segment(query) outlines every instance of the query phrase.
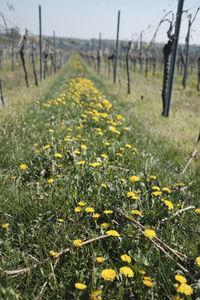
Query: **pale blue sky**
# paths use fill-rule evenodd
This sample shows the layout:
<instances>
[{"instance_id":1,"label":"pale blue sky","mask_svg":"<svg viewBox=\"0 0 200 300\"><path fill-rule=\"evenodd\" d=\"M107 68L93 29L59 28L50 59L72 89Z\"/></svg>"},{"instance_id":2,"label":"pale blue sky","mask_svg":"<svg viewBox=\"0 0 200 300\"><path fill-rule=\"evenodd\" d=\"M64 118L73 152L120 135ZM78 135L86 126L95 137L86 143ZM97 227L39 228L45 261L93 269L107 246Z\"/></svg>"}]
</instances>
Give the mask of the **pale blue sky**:
<instances>
[{"instance_id":1,"label":"pale blue sky","mask_svg":"<svg viewBox=\"0 0 200 300\"><path fill-rule=\"evenodd\" d=\"M43 33L49 35L55 30L57 36L84 38L98 38L99 32L102 32L102 37L107 38L114 39L116 35L117 12L120 8L121 14L120 39L131 39L132 35L136 39L135 33L139 33L147 28L151 24L153 25L144 34L144 40L149 41L152 37L156 28L157 24L166 11L173 9L176 14L178 0L39 0L0 0L0 12L4 14L7 20L9 26L18 25L22 31L25 26L35 34L38 34L38 5L41 4L42 8L42 15ZM192 34L194 43L200 44L200 12L194 24ZM200 6L200 1L194 0L185 0L184 9L192 8L189 13L195 13L197 7ZM187 26L187 19L186 14L183 15L182 28L180 35L180 41L184 42ZM166 41L166 25L162 26L157 37L157 41ZM9 10L7 3L14 6L14 10Z\"/></svg>"}]
</instances>

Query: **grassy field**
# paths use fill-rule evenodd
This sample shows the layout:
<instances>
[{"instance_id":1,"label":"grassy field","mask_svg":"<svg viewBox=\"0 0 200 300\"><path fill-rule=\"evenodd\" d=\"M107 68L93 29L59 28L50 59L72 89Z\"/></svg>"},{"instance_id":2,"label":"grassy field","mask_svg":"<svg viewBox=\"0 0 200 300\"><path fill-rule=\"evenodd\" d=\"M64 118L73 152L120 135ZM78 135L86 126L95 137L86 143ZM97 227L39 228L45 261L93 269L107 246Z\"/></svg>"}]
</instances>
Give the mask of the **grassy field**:
<instances>
[{"instance_id":1,"label":"grassy field","mask_svg":"<svg viewBox=\"0 0 200 300\"><path fill-rule=\"evenodd\" d=\"M1 121L2 133L0 140L0 179L2 183L0 197L0 222L1 226L0 251L0 295L2 299L155 299L197 299L199 294L199 243L199 188L198 165L194 164L185 174L179 175L187 160L185 156L196 143L188 142L184 149L180 149L181 139L177 133L166 137L167 128L173 128L170 120L159 118L163 123L159 125L151 116L152 130L144 115L139 114L141 104L140 93L144 95L145 112L151 106L146 98L154 99L155 90L148 79L146 93L140 76L137 75L138 84L132 96L126 97L123 79L121 88L105 82L94 74L78 56L74 55L65 68L45 84L38 96L31 90L26 105L20 103L15 119L9 120L13 112L8 106L1 114L5 118ZM159 112L159 104L155 101L155 107Z\"/></svg>"}]
</instances>

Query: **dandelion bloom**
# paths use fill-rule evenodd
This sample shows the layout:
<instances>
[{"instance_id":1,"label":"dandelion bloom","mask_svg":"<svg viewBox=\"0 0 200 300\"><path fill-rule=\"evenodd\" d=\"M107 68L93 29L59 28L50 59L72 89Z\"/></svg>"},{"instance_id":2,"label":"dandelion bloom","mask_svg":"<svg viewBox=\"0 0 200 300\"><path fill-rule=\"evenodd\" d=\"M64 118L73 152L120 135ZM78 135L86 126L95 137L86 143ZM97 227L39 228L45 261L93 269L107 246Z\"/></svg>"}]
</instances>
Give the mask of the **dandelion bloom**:
<instances>
[{"instance_id":1,"label":"dandelion bloom","mask_svg":"<svg viewBox=\"0 0 200 300\"><path fill-rule=\"evenodd\" d=\"M94 208L90 207L86 207L85 210L85 212L89 213L93 213L95 211Z\"/></svg>"},{"instance_id":2,"label":"dandelion bloom","mask_svg":"<svg viewBox=\"0 0 200 300\"><path fill-rule=\"evenodd\" d=\"M83 241L81 239L77 239L73 241L73 245L76 247L79 247L83 245Z\"/></svg>"},{"instance_id":3,"label":"dandelion bloom","mask_svg":"<svg viewBox=\"0 0 200 300\"><path fill-rule=\"evenodd\" d=\"M136 210L132 210L131 213L135 215L137 215L141 217L142 215L142 213L140 211Z\"/></svg>"},{"instance_id":4,"label":"dandelion bloom","mask_svg":"<svg viewBox=\"0 0 200 300\"><path fill-rule=\"evenodd\" d=\"M114 230L110 230L105 233L112 236L116 236L119 237L120 236L118 232Z\"/></svg>"},{"instance_id":5,"label":"dandelion bloom","mask_svg":"<svg viewBox=\"0 0 200 300\"><path fill-rule=\"evenodd\" d=\"M200 214L200 208L196 208L198 209L195 209L195 212L198 214Z\"/></svg>"},{"instance_id":6,"label":"dandelion bloom","mask_svg":"<svg viewBox=\"0 0 200 300\"><path fill-rule=\"evenodd\" d=\"M48 182L49 183L53 183L55 181L53 180L55 179L51 178L47 180Z\"/></svg>"},{"instance_id":7,"label":"dandelion bloom","mask_svg":"<svg viewBox=\"0 0 200 300\"><path fill-rule=\"evenodd\" d=\"M154 230L150 229L146 229L144 232L144 234L146 237L151 239L156 237L156 234Z\"/></svg>"},{"instance_id":8,"label":"dandelion bloom","mask_svg":"<svg viewBox=\"0 0 200 300\"><path fill-rule=\"evenodd\" d=\"M111 225L108 223L103 223L100 225L106 229Z\"/></svg>"},{"instance_id":9,"label":"dandelion bloom","mask_svg":"<svg viewBox=\"0 0 200 300\"><path fill-rule=\"evenodd\" d=\"M78 165L84 165L85 163L85 161L80 161L75 163Z\"/></svg>"},{"instance_id":10,"label":"dandelion bloom","mask_svg":"<svg viewBox=\"0 0 200 300\"><path fill-rule=\"evenodd\" d=\"M99 263L102 263L106 260L102 257L96 257L96 261Z\"/></svg>"},{"instance_id":11,"label":"dandelion bloom","mask_svg":"<svg viewBox=\"0 0 200 300\"><path fill-rule=\"evenodd\" d=\"M123 182L127 181L123 178L119 181Z\"/></svg>"},{"instance_id":12,"label":"dandelion bloom","mask_svg":"<svg viewBox=\"0 0 200 300\"><path fill-rule=\"evenodd\" d=\"M100 296L102 292L101 290L96 290L92 292L90 296L90 300L102 300L102 297Z\"/></svg>"},{"instance_id":13,"label":"dandelion bloom","mask_svg":"<svg viewBox=\"0 0 200 300\"><path fill-rule=\"evenodd\" d=\"M109 281L113 281L117 275L116 271L112 269L105 269L101 272L101 276L104 280Z\"/></svg>"},{"instance_id":14,"label":"dandelion bloom","mask_svg":"<svg viewBox=\"0 0 200 300\"><path fill-rule=\"evenodd\" d=\"M149 179L154 180L156 179L156 176L155 175L151 175L150 177L149 175Z\"/></svg>"},{"instance_id":15,"label":"dandelion bloom","mask_svg":"<svg viewBox=\"0 0 200 300\"><path fill-rule=\"evenodd\" d=\"M56 153L55 156L59 158L62 158L62 154L58 153Z\"/></svg>"},{"instance_id":16,"label":"dandelion bloom","mask_svg":"<svg viewBox=\"0 0 200 300\"><path fill-rule=\"evenodd\" d=\"M180 293L187 295L191 295L193 294L193 290L191 286L185 283L183 283L177 288L177 292Z\"/></svg>"},{"instance_id":17,"label":"dandelion bloom","mask_svg":"<svg viewBox=\"0 0 200 300\"><path fill-rule=\"evenodd\" d=\"M111 210L105 210L104 213L107 214L112 214L114 212Z\"/></svg>"},{"instance_id":18,"label":"dandelion bloom","mask_svg":"<svg viewBox=\"0 0 200 300\"><path fill-rule=\"evenodd\" d=\"M25 164L21 164L20 167L20 169L25 170L29 167Z\"/></svg>"},{"instance_id":19,"label":"dandelion bloom","mask_svg":"<svg viewBox=\"0 0 200 300\"><path fill-rule=\"evenodd\" d=\"M105 188L107 188L107 185L103 183L100 185Z\"/></svg>"},{"instance_id":20,"label":"dandelion bloom","mask_svg":"<svg viewBox=\"0 0 200 300\"><path fill-rule=\"evenodd\" d=\"M72 153L77 154L79 154L82 153L78 150L76 150Z\"/></svg>"},{"instance_id":21,"label":"dandelion bloom","mask_svg":"<svg viewBox=\"0 0 200 300\"><path fill-rule=\"evenodd\" d=\"M200 266L200 256L198 257L197 257L195 261L196 261L197 265Z\"/></svg>"},{"instance_id":22,"label":"dandelion bloom","mask_svg":"<svg viewBox=\"0 0 200 300\"><path fill-rule=\"evenodd\" d=\"M162 192L160 191L156 191L151 193L153 194L151 195L158 196L162 194Z\"/></svg>"},{"instance_id":23,"label":"dandelion bloom","mask_svg":"<svg viewBox=\"0 0 200 300\"><path fill-rule=\"evenodd\" d=\"M174 207L172 202L167 200L165 200L163 201L168 208L168 210L172 210Z\"/></svg>"},{"instance_id":24,"label":"dandelion bloom","mask_svg":"<svg viewBox=\"0 0 200 300\"><path fill-rule=\"evenodd\" d=\"M110 146L110 143L108 142L103 143L107 146Z\"/></svg>"},{"instance_id":25,"label":"dandelion bloom","mask_svg":"<svg viewBox=\"0 0 200 300\"><path fill-rule=\"evenodd\" d=\"M123 255L121 255L121 259L123 262L127 262L130 263L131 261L131 257L125 254Z\"/></svg>"},{"instance_id":26,"label":"dandelion bloom","mask_svg":"<svg viewBox=\"0 0 200 300\"><path fill-rule=\"evenodd\" d=\"M100 164L102 163L95 162L93 163L89 163L90 166L95 167L102 165Z\"/></svg>"},{"instance_id":27,"label":"dandelion bloom","mask_svg":"<svg viewBox=\"0 0 200 300\"><path fill-rule=\"evenodd\" d=\"M139 274L145 275L146 273L146 271L144 270L139 270Z\"/></svg>"},{"instance_id":28,"label":"dandelion bloom","mask_svg":"<svg viewBox=\"0 0 200 300\"><path fill-rule=\"evenodd\" d=\"M49 253L52 257L56 259L57 257L58 259L59 255L58 253L51 250L50 249Z\"/></svg>"},{"instance_id":29,"label":"dandelion bloom","mask_svg":"<svg viewBox=\"0 0 200 300\"><path fill-rule=\"evenodd\" d=\"M50 146L49 143L47 146L46 144L43 148L43 150L45 150L51 147Z\"/></svg>"},{"instance_id":30,"label":"dandelion bloom","mask_svg":"<svg viewBox=\"0 0 200 300\"><path fill-rule=\"evenodd\" d=\"M86 205L86 203L82 201L78 202L78 205L81 206L81 207Z\"/></svg>"},{"instance_id":31,"label":"dandelion bloom","mask_svg":"<svg viewBox=\"0 0 200 300\"><path fill-rule=\"evenodd\" d=\"M140 180L139 179L138 176L132 176L128 179L132 182L136 182Z\"/></svg>"},{"instance_id":32,"label":"dandelion bloom","mask_svg":"<svg viewBox=\"0 0 200 300\"><path fill-rule=\"evenodd\" d=\"M56 220L58 221L57 222L61 223L65 221L64 220L60 218Z\"/></svg>"},{"instance_id":33,"label":"dandelion bloom","mask_svg":"<svg viewBox=\"0 0 200 300\"><path fill-rule=\"evenodd\" d=\"M75 288L79 290L85 290L87 287L87 285L80 283L75 283Z\"/></svg>"},{"instance_id":34,"label":"dandelion bloom","mask_svg":"<svg viewBox=\"0 0 200 300\"><path fill-rule=\"evenodd\" d=\"M109 157L105 154L101 154L101 157L103 158L107 158Z\"/></svg>"},{"instance_id":35,"label":"dandelion bloom","mask_svg":"<svg viewBox=\"0 0 200 300\"><path fill-rule=\"evenodd\" d=\"M91 216L94 218L99 218L100 216L100 214L98 213L94 214Z\"/></svg>"},{"instance_id":36,"label":"dandelion bloom","mask_svg":"<svg viewBox=\"0 0 200 300\"><path fill-rule=\"evenodd\" d=\"M145 286L149 287L153 287L154 285L154 283L150 280L143 279L145 280L142 281Z\"/></svg>"},{"instance_id":37,"label":"dandelion bloom","mask_svg":"<svg viewBox=\"0 0 200 300\"><path fill-rule=\"evenodd\" d=\"M163 186L162 191L169 193L171 193L171 189L167 188L169 187L164 187Z\"/></svg>"},{"instance_id":38,"label":"dandelion bloom","mask_svg":"<svg viewBox=\"0 0 200 300\"><path fill-rule=\"evenodd\" d=\"M76 212L80 212L82 209L82 207L78 206L79 207L75 207L74 211Z\"/></svg>"},{"instance_id":39,"label":"dandelion bloom","mask_svg":"<svg viewBox=\"0 0 200 300\"><path fill-rule=\"evenodd\" d=\"M81 145L81 149L84 150L88 149L87 148L87 146L85 145Z\"/></svg>"},{"instance_id":40,"label":"dandelion bloom","mask_svg":"<svg viewBox=\"0 0 200 300\"><path fill-rule=\"evenodd\" d=\"M2 229L5 229L9 227L11 225L8 223L4 223L6 224L2 224L1 228L2 226Z\"/></svg>"},{"instance_id":41,"label":"dandelion bloom","mask_svg":"<svg viewBox=\"0 0 200 300\"><path fill-rule=\"evenodd\" d=\"M134 218L131 216L127 215L126 218L131 221L134 221Z\"/></svg>"},{"instance_id":42,"label":"dandelion bloom","mask_svg":"<svg viewBox=\"0 0 200 300\"><path fill-rule=\"evenodd\" d=\"M160 187L156 186L154 186L153 185L152 190L155 190L160 191Z\"/></svg>"},{"instance_id":43,"label":"dandelion bloom","mask_svg":"<svg viewBox=\"0 0 200 300\"><path fill-rule=\"evenodd\" d=\"M183 275L177 274L176 276L175 274L175 279L181 283L186 283L187 281L187 280Z\"/></svg>"},{"instance_id":44,"label":"dandelion bloom","mask_svg":"<svg viewBox=\"0 0 200 300\"><path fill-rule=\"evenodd\" d=\"M130 267L126 266L122 267L121 267L119 271L120 271L120 273L124 275L126 277L131 277L129 278L134 277L134 273L132 269Z\"/></svg>"}]
</instances>

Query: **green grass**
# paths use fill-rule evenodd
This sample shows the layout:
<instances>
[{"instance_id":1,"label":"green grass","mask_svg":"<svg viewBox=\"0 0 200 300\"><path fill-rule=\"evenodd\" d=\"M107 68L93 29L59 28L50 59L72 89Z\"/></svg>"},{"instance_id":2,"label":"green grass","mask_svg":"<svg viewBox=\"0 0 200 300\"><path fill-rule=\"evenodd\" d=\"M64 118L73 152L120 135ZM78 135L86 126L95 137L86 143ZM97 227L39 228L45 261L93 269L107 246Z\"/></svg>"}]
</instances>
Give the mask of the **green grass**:
<instances>
[{"instance_id":1,"label":"green grass","mask_svg":"<svg viewBox=\"0 0 200 300\"><path fill-rule=\"evenodd\" d=\"M102 290L102 299L169 299L176 294L174 286L176 272L185 275L194 292L192 297L198 295L199 268L194 261L199 254L199 216L193 208L174 218L173 214L181 208L191 205L198 207L199 179L195 174L199 168L190 168L184 176L179 175L185 163L185 158L172 139L167 139L160 134L155 136L146 127L132 109L131 101L122 102L123 91L117 95L118 87L111 86L98 77L81 61L82 68L74 56L66 67L64 77L62 72L53 79L41 96L25 107L23 114L19 115L11 122L4 123L5 129L0 142L0 178L2 185L0 196L0 224L11 224L7 229L0 228L1 234L0 242L2 258L0 262L1 273L0 282L0 295L4 299L89 299L91 292L97 289ZM164 243L187 256L182 262L169 251L165 249L174 259L171 259L154 245L132 222L121 215L117 209L121 209L125 215L131 215L131 210L139 210L143 217L133 216L146 228L152 228ZM73 246L73 240L78 239L85 241L102 236L107 231L100 224L109 223L109 228L118 231L121 237L110 237L94 241L77 248ZM92 207L100 216L95 220L90 213L86 213L83 208L78 214L73 211L80 201L84 201L88 207ZM112 267L118 274L113 282L105 281L101 276L101 270ZM118 270L125 265L129 265L135 273L134 278L125 278ZM155 285L152 289L143 285L141 270L146 270L146 276L150 276ZM152 196L152 186L171 188L171 193L163 192L161 196ZM94 82L99 92L86 81L69 81L69 77L75 78L80 75L86 77ZM56 259L49 255L50 250L59 252L70 247L70 251ZM32 269L21 274L6 274L5 270L20 270L28 267ZM83 291L76 290L73 284L77 282L85 283L88 287ZM120 258L121 254L128 254L132 259L130 264L122 262ZM132 199L126 196L129 191L138 192L138 199ZM172 202L175 209L169 210L161 198ZM136 174L140 180L132 183L128 178ZM107 111L104 99L108 99L113 106ZM103 256L105 260L101 265L95 261L98 256ZM184 273L176 264L178 262L189 271ZM175 187L181 180L184 184L184 188ZM111 130L113 125L117 125L118 134ZM24 171L19 168L22 163L28 166ZM101 163L96 168L89 165L95 162ZM104 210L113 210L113 214L105 214ZM159 221L166 217L170 218L163 224ZM119 113L125 117L125 121L120 121ZM157 175L155 180L150 179L149 175ZM85 161L84 165L77 165L78 161ZM62 157L56 157L55 153L61 153ZM80 145L86 145L87 149L83 150ZM55 180L51 183L47 182L50 178ZM50 145L48 149L42 149L46 145ZM60 217L64 222L59 222ZM107 158L101 157L106 154ZM98 100L95 105L96 96ZM108 113L103 115L97 113Z\"/></svg>"}]
</instances>

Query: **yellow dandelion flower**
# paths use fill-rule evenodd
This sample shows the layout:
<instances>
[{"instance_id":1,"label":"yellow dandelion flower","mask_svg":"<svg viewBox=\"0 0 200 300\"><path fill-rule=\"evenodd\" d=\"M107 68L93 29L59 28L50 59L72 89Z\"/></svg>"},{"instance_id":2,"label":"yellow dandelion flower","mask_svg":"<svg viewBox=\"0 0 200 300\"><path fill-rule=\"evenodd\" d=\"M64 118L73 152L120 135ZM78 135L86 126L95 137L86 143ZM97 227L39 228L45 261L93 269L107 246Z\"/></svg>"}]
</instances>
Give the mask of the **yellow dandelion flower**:
<instances>
[{"instance_id":1,"label":"yellow dandelion flower","mask_svg":"<svg viewBox=\"0 0 200 300\"><path fill-rule=\"evenodd\" d=\"M49 183L53 183L55 181L53 180L55 179L51 178L47 180L48 182Z\"/></svg>"},{"instance_id":2,"label":"yellow dandelion flower","mask_svg":"<svg viewBox=\"0 0 200 300\"><path fill-rule=\"evenodd\" d=\"M123 267L122 267L119 269L120 273L124 275L125 277L129 277L130 278L134 277L134 273L132 269L130 267L126 266L125 266Z\"/></svg>"},{"instance_id":3,"label":"yellow dandelion flower","mask_svg":"<svg viewBox=\"0 0 200 300\"><path fill-rule=\"evenodd\" d=\"M163 191L169 193L171 193L171 189L167 187L163 187L162 190Z\"/></svg>"},{"instance_id":4,"label":"yellow dandelion flower","mask_svg":"<svg viewBox=\"0 0 200 300\"><path fill-rule=\"evenodd\" d=\"M50 134L51 133L54 133L54 130L53 129L49 129Z\"/></svg>"},{"instance_id":5,"label":"yellow dandelion flower","mask_svg":"<svg viewBox=\"0 0 200 300\"><path fill-rule=\"evenodd\" d=\"M198 209L195 209L195 213L200 214L200 208L196 208Z\"/></svg>"},{"instance_id":6,"label":"yellow dandelion flower","mask_svg":"<svg viewBox=\"0 0 200 300\"><path fill-rule=\"evenodd\" d=\"M183 283L177 288L177 292L180 293L187 295L188 295L188 296L193 294L193 290L191 286L185 283Z\"/></svg>"},{"instance_id":7,"label":"yellow dandelion flower","mask_svg":"<svg viewBox=\"0 0 200 300\"><path fill-rule=\"evenodd\" d=\"M132 147L130 144L126 144L125 147L129 148L133 148Z\"/></svg>"},{"instance_id":8,"label":"yellow dandelion flower","mask_svg":"<svg viewBox=\"0 0 200 300\"><path fill-rule=\"evenodd\" d=\"M144 234L146 237L151 239L156 237L156 234L154 230L150 229L146 229L144 232Z\"/></svg>"},{"instance_id":9,"label":"yellow dandelion flower","mask_svg":"<svg viewBox=\"0 0 200 300\"><path fill-rule=\"evenodd\" d=\"M95 162L93 163L89 163L90 166L95 167L102 165L100 164L102 163Z\"/></svg>"},{"instance_id":10,"label":"yellow dandelion flower","mask_svg":"<svg viewBox=\"0 0 200 300\"><path fill-rule=\"evenodd\" d=\"M16 179L16 176L11 176L11 179L14 180Z\"/></svg>"},{"instance_id":11,"label":"yellow dandelion flower","mask_svg":"<svg viewBox=\"0 0 200 300\"><path fill-rule=\"evenodd\" d=\"M59 255L58 253L51 250L50 249L49 253L52 257L56 259L57 257L58 259Z\"/></svg>"},{"instance_id":12,"label":"yellow dandelion flower","mask_svg":"<svg viewBox=\"0 0 200 300\"><path fill-rule=\"evenodd\" d=\"M187 283L187 279L182 275L179 274L175 275L175 278L178 282L183 283Z\"/></svg>"},{"instance_id":13,"label":"yellow dandelion flower","mask_svg":"<svg viewBox=\"0 0 200 300\"><path fill-rule=\"evenodd\" d=\"M87 150L87 146L85 145L81 145L81 149L83 150Z\"/></svg>"},{"instance_id":14,"label":"yellow dandelion flower","mask_svg":"<svg viewBox=\"0 0 200 300\"><path fill-rule=\"evenodd\" d=\"M102 263L106 260L102 257L96 257L96 262L101 263Z\"/></svg>"},{"instance_id":15,"label":"yellow dandelion flower","mask_svg":"<svg viewBox=\"0 0 200 300\"><path fill-rule=\"evenodd\" d=\"M103 223L100 225L106 229L111 225L108 223Z\"/></svg>"},{"instance_id":16,"label":"yellow dandelion flower","mask_svg":"<svg viewBox=\"0 0 200 300\"><path fill-rule=\"evenodd\" d=\"M123 254L125 255L121 255L121 259L123 262L127 262L130 263L131 261L131 257L129 255Z\"/></svg>"},{"instance_id":17,"label":"yellow dandelion flower","mask_svg":"<svg viewBox=\"0 0 200 300\"><path fill-rule=\"evenodd\" d=\"M81 201L77 203L79 204L78 205L82 207L86 205L86 203L82 201Z\"/></svg>"},{"instance_id":18,"label":"yellow dandelion flower","mask_svg":"<svg viewBox=\"0 0 200 300\"><path fill-rule=\"evenodd\" d=\"M144 280L142 281L145 286L149 287L153 287L154 285L154 283L152 281L148 280Z\"/></svg>"},{"instance_id":19,"label":"yellow dandelion flower","mask_svg":"<svg viewBox=\"0 0 200 300\"><path fill-rule=\"evenodd\" d=\"M78 150L73 151L74 154L78 154L82 153Z\"/></svg>"},{"instance_id":20,"label":"yellow dandelion flower","mask_svg":"<svg viewBox=\"0 0 200 300\"><path fill-rule=\"evenodd\" d=\"M75 163L77 164L75 165L84 165L85 163L85 161L80 161Z\"/></svg>"},{"instance_id":21,"label":"yellow dandelion flower","mask_svg":"<svg viewBox=\"0 0 200 300\"><path fill-rule=\"evenodd\" d=\"M105 188L107 188L107 185L103 183L100 185Z\"/></svg>"},{"instance_id":22,"label":"yellow dandelion flower","mask_svg":"<svg viewBox=\"0 0 200 300\"><path fill-rule=\"evenodd\" d=\"M126 218L131 221L134 221L134 218L131 216L127 215Z\"/></svg>"},{"instance_id":23,"label":"yellow dandelion flower","mask_svg":"<svg viewBox=\"0 0 200 300\"><path fill-rule=\"evenodd\" d=\"M4 223L6 224L2 224L1 228L3 229L7 229L10 225L9 223Z\"/></svg>"},{"instance_id":24,"label":"yellow dandelion flower","mask_svg":"<svg viewBox=\"0 0 200 300\"><path fill-rule=\"evenodd\" d=\"M113 230L106 231L106 234L112 236L119 237L120 236L118 232L114 230Z\"/></svg>"},{"instance_id":25,"label":"yellow dandelion flower","mask_svg":"<svg viewBox=\"0 0 200 300\"><path fill-rule=\"evenodd\" d=\"M60 168L64 165L61 164L58 164L57 167Z\"/></svg>"},{"instance_id":26,"label":"yellow dandelion flower","mask_svg":"<svg viewBox=\"0 0 200 300\"><path fill-rule=\"evenodd\" d=\"M93 213L95 211L94 208L90 207L86 207L85 210L85 212L89 213Z\"/></svg>"},{"instance_id":27,"label":"yellow dandelion flower","mask_svg":"<svg viewBox=\"0 0 200 300\"><path fill-rule=\"evenodd\" d=\"M157 191L150 193L154 196L159 196L163 193L160 191Z\"/></svg>"},{"instance_id":28,"label":"yellow dandelion flower","mask_svg":"<svg viewBox=\"0 0 200 300\"><path fill-rule=\"evenodd\" d=\"M105 159L109 157L105 154L101 154L101 157L105 158Z\"/></svg>"},{"instance_id":29,"label":"yellow dandelion flower","mask_svg":"<svg viewBox=\"0 0 200 300\"><path fill-rule=\"evenodd\" d=\"M58 158L62 158L62 154L58 153L57 153L54 155Z\"/></svg>"},{"instance_id":30,"label":"yellow dandelion flower","mask_svg":"<svg viewBox=\"0 0 200 300\"><path fill-rule=\"evenodd\" d=\"M172 296L172 300L185 300L183 298L178 295L174 295L176 296Z\"/></svg>"},{"instance_id":31,"label":"yellow dandelion flower","mask_svg":"<svg viewBox=\"0 0 200 300\"><path fill-rule=\"evenodd\" d=\"M116 278L117 274L115 270L111 269L105 269L101 272L101 276L104 280L108 281L112 281Z\"/></svg>"},{"instance_id":32,"label":"yellow dandelion flower","mask_svg":"<svg viewBox=\"0 0 200 300\"><path fill-rule=\"evenodd\" d=\"M49 143L47 146L46 144L43 148L43 150L45 150L51 147L50 146Z\"/></svg>"},{"instance_id":33,"label":"yellow dandelion flower","mask_svg":"<svg viewBox=\"0 0 200 300\"><path fill-rule=\"evenodd\" d=\"M184 183L178 183L174 186L179 187L180 187L184 186Z\"/></svg>"},{"instance_id":34,"label":"yellow dandelion flower","mask_svg":"<svg viewBox=\"0 0 200 300\"><path fill-rule=\"evenodd\" d=\"M20 169L25 170L29 167L25 164L21 164L20 167Z\"/></svg>"},{"instance_id":35,"label":"yellow dandelion flower","mask_svg":"<svg viewBox=\"0 0 200 300\"><path fill-rule=\"evenodd\" d=\"M79 207L75 207L74 211L76 212L80 212L82 209L82 207L78 206Z\"/></svg>"},{"instance_id":36,"label":"yellow dandelion flower","mask_svg":"<svg viewBox=\"0 0 200 300\"><path fill-rule=\"evenodd\" d=\"M198 266L200 266L200 256L195 259L195 260Z\"/></svg>"},{"instance_id":37,"label":"yellow dandelion flower","mask_svg":"<svg viewBox=\"0 0 200 300\"><path fill-rule=\"evenodd\" d=\"M56 220L58 221L57 222L61 223L65 221L64 220L60 218Z\"/></svg>"},{"instance_id":38,"label":"yellow dandelion flower","mask_svg":"<svg viewBox=\"0 0 200 300\"><path fill-rule=\"evenodd\" d=\"M38 147L38 143L34 143L34 146L37 147Z\"/></svg>"},{"instance_id":39,"label":"yellow dandelion flower","mask_svg":"<svg viewBox=\"0 0 200 300\"><path fill-rule=\"evenodd\" d=\"M160 191L160 187L156 186L154 186L153 185L152 190Z\"/></svg>"},{"instance_id":40,"label":"yellow dandelion flower","mask_svg":"<svg viewBox=\"0 0 200 300\"><path fill-rule=\"evenodd\" d=\"M80 283L75 283L75 288L79 290L85 290L87 287L87 285Z\"/></svg>"},{"instance_id":41,"label":"yellow dandelion flower","mask_svg":"<svg viewBox=\"0 0 200 300\"><path fill-rule=\"evenodd\" d=\"M139 274L145 275L146 273L146 271L144 270L139 270Z\"/></svg>"},{"instance_id":42,"label":"yellow dandelion flower","mask_svg":"<svg viewBox=\"0 0 200 300\"><path fill-rule=\"evenodd\" d=\"M139 181L139 178L136 176L132 176L128 179L132 182L136 182Z\"/></svg>"},{"instance_id":43,"label":"yellow dandelion flower","mask_svg":"<svg viewBox=\"0 0 200 300\"><path fill-rule=\"evenodd\" d=\"M155 175L151 175L150 174L149 179L154 180L157 178Z\"/></svg>"},{"instance_id":44,"label":"yellow dandelion flower","mask_svg":"<svg viewBox=\"0 0 200 300\"><path fill-rule=\"evenodd\" d=\"M101 290L96 290L92 292L90 296L90 300L102 300L102 297L100 296L102 292Z\"/></svg>"},{"instance_id":45,"label":"yellow dandelion flower","mask_svg":"<svg viewBox=\"0 0 200 300\"><path fill-rule=\"evenodd\" d=\"M104 213L107 214L112 214L114 212L111 210L105 210Z\"/></svg>"},{"instance_id":46,"label":"yellow dandelion flower","mask_svg":"<svg viewBox=\"0 0 200 300\"><path fill-rule=\"evenodd\" d=\"M77 239L73 241L73 245L76 247L79 247L83 245L83 241L81 239Z\"/></svg>"},{"instance_id":47,"label":"yellow dandelion flower","mask_svg":"<svg viewBox=\"0 0 200 300\"><path fill-rule=\"evenodd\" d=\"M98 213L94 214L93 213L92 218L99 218L100 216L100 214Z\"/></svg>"},{"instance_id":48,"label":"yellow dandelion flower","mask_svg":"<svg viewBox=\"0 0 200 300\"><path fill-rule=\"evenodd\" d=\"M164 203L168 208L168 210L172 210L174 207L172 202L167 200L162 201L164 202Z\"/></svg>"},{"instance_id":49,"label":"yellow dandelion flower","mask_svg":"<svg viewBox=\"0 0 200 300\"><path fill-rule=\"evenodd\" d=\"M122 157L122 154L120 153L116 153L116 156Z\"/></svg>"},{"instance_id":50,"label":"yellow dandelion flower","mask_svg":"<svg viewBox=\"0 0 200 300\"><path fill-rule=\"evenodd\" d=\"M137 215L141 217L142 215L142 213L140 211L136 210L132 210L131 213L135 215Z\"/></svg>"},{"instance_id":51,"label":"yellow dandelion flower","mask_svg":"<svg viewBox=\"0 0 200 300\"><path fill-rule=\"evenodd\" d=\"M123 177L122 179L119 180L122 182L122 183L126 181Z\"/></svg>"}]
</instances>

